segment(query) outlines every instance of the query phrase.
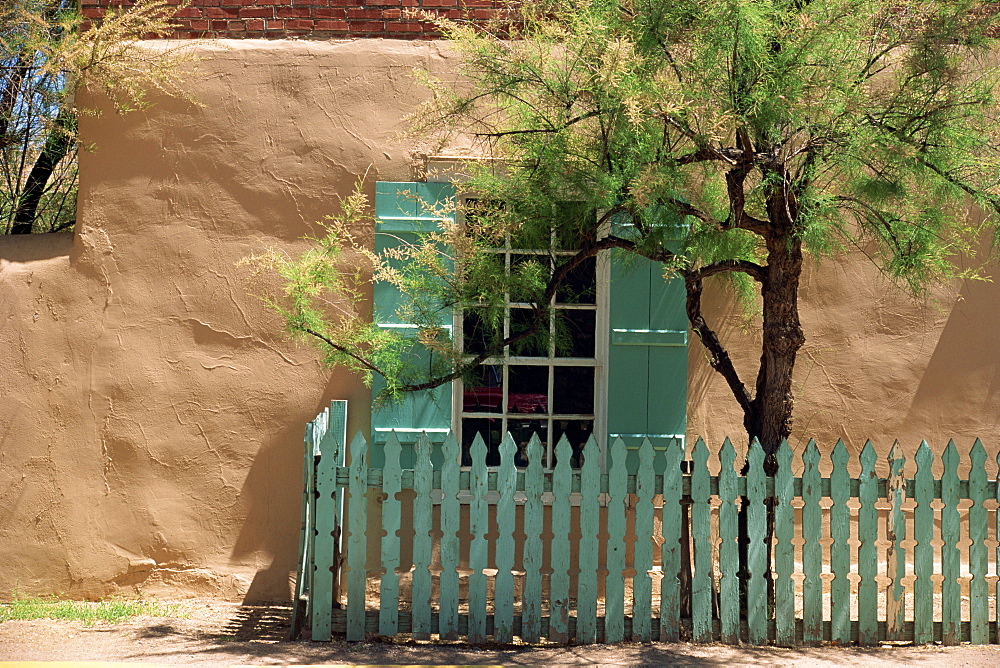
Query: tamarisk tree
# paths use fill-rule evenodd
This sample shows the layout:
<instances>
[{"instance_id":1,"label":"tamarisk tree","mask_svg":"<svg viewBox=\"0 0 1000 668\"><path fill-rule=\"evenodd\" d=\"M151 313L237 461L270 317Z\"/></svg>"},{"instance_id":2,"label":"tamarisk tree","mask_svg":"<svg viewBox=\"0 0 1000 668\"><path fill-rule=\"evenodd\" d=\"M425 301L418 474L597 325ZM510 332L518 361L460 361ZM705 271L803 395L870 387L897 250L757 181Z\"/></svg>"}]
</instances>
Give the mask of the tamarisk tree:
<instances>
[{"instance_id":1,"label":"tamarisk tree","mask_svg":"<svg viewBox=\"0 0 1000 668\"><path fill-rule=\"evenodd\" d=\"M918 294L933 282L974 274L958 260L977 243L1000 209L995 109L994 22L985 2L961 0L675 0L561 0L526 4L522 11L482 25L436 21L460 58L459 78L439 81L424 75L435 95L414 118L414 133L446 142L455 133L475 136L487 161L468 164L464 186L479 202L464 226L447 222L418 247L409 247L405 264L371 256L377 280L394 281L409 300L410 321L422 322L420 340L438 351L443 366L422 368L422 379L390 367L388 392L422 389L457 377L503 347L544 333L551 297L582 262L605 250L660 262L664 273L684 279L689 324L743 411L745 431L771 454L792 431L794 366L806 336L799 319L799 284L804 262L860 249L891 279ZM342 261L342 233L334 231L304 265L285 264L289 300L282 308L290 329L316 337L335 360L368 373L382 373L391 335L354 329L342 339L322 316L321 283L329 275L316 266ZM726 281L756 313L761 326L760 360L754 378L742 378L701 305L707 280ZM458 356L434 313L471 304L483 310L489 344L479 357ZM518 247L545 247L552 234L578 252L557 257L552 268L527 263L506 272L487 251L505 238L518 238ZM533 304L534 325L503 334L498 294L516 291ZM970 201L987 213L986 222L973 224L967 213Z\"/></svg>"},{"instance_id":2,"label":"tamarisk tree","mask_svg":"<svg viewBox=\"0 0 1000 668\"><path fill-rule=\"evenodd\" d=\"M137 49L137 42L149 36L167 36L173 26L168 18L187 4L162 0L138 0L126 7L108 8L103 19L85 30L73 0L20 0L0 4L0 234L23 234L64 230L75 224L77 180L77 122L80 115L94 112L77 104L75 93L84 85L109 96L118 112L144 107L146 93L153 89L177 94L181 64L190 57L186 44L157 49Z\"/></svg>"}]
</instances>

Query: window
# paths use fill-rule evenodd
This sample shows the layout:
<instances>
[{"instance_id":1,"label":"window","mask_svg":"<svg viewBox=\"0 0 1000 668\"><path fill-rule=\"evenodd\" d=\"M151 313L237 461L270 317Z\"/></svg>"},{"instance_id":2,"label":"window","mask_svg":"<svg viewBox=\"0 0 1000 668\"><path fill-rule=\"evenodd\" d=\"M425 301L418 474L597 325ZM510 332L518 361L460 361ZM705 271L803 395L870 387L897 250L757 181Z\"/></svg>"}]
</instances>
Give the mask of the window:
<instances>
[{"instance_id":1,"label":"window","mask_svg":"<svg viewBox=\"0 0 1000 668\"><path fill-rule=\"evenodd\" d=\"M686 427L687 331L684 284L680 279L664 279L661 265L612 251L578 267L552 302L546 340L562 340L562 346L530 339L481 366L468 383L459 382L414 394L372 412L372 466L381 466L384 455L379 445L394 430L403 444L402 466L413 466L413 442L423 432L437 445L453 430L462 441L465 465L475 432L481 432L488 446L487 465L499 465L498 445L507 430L521 446L536 430L545 445L544 467L554 466L553 448L564 433L577 452L593 433L603 453L619 436L628 448L638 448L644 436L652 439L654 447L663 448L671 441L683 441ZM430 203L455 196L447 174L427 182L379 182L376 186L376 253L438 227L439 219L415 205L413 194ZM549 270L572 253L575 244L553 239L543 249L509 241L494 251L507 270L529 261ZM482 351L483 333L474 308L442 318L442 327L451 328L464 353ZM389 285L377 284L374 291L374 315L380 326L406 331L414 326L400 319L400 295ZM506 294L503 322L505 334L524 326L530 305L524 295ZM373 392L380 391L379 378L374 379ZM431 455L440 458L439 444ZM525 465L523 453L515 463Z\"/></svg>"},{"instance_id":2,"label":"window","mask_svg":"<svg viewBox=\"0 0 1000 668\"><path fill-rule=\"evenodd\" d=\"M605 349L604 336L606 277L600 281L602 262L592 257L576 267L551 300L545 335L530 337L506 348L501 355L487 360L468 380L456 383L456 411L462 446L463 465L471 465L470 449L477 432L486 441L488 466L500 465L499 447L504 434L510 433L518 447L514 462L519 466L527 466L526 447L531 436L537 432L543 444L543 467L550 469L556 465L555 444L565 435L573 448L572 467L581 466L583 447L589 437L599 431ZM510 241L494 251L506 271L511 272L520 264L533 263L548 275L574 253L552 235L547 248L516 248ZM485 327L481 316L473 306L456 314L455 325L462 352L472 355L486 351ZM524 331L534 319L533 306L526 295L504 294L503 337ZM467 212L476 201L467 200Z\"/></svg>"}]
</instances>

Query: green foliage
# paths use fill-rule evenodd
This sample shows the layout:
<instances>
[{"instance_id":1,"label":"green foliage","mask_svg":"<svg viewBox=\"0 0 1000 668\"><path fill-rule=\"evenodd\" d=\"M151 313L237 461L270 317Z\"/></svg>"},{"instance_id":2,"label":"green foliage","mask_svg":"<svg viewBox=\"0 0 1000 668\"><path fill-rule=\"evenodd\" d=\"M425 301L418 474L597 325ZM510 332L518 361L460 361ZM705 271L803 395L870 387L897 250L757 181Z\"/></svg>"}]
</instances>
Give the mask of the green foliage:
<instances>
[{"instance_id":1,"label":"green foliage","mask_svg":"<svg viewBox=\"0 0 1000 668\"><path fill-rule=\"evenodd\" d=\"M7 603L0 603L0 623L12 620L55 619L81 622L88 626L97 623L119 623L136 616L167 617L181 616L182 612L177 605L159 603L155 601L113 598L93 603L80 601L64 600L54 597L41 597L21 598L16 596L13 600Z\"/></svg>"},{"instance_id":2,"label":"green foliage","mask_svg":"<svg viewBox=\"0 0 1000 668\"><path fill-rule=\"evenodd\" d=\"M814 0L810 2L693 0L684 2L554 2L514 27L516 42L496 38L500 31L438 21L461 53L471 88L439 82L435 100L419 116L417 130L476 132L491 155L526 168L505 170L502 184L491 174L476 176L469 187L516 201L529 211L561 201L586 202L592 211L623 210L638 224L646 223L639 250L651 256L664 249L662 224L690 224L683 255L688 267L733 259L759 262L766 256L765 237L730 217L733 204L726 178L746 148L761 154L740 189L745 213L768 221L767 198L780 186L793 189L798 209L791 233L818 255L874 242L885 273L916 290L960 272L956 259L978 232L965 224L961 212L971 190L992 203L998 187L993 96L996 72L987 59L994 19L982 17L985 2L881 2L866 0ZM521 234L539 233L552 220L539 217L524 220Z\"/></svg>"},{"instance_id":3,"label":"green foliage","mask_svg":"<svg viewBox=\"0 0 1000 668\"><path fill-rule=\"evenodd\" d=\"M803 252L821 259L852 248L866 252L889 278L918 294L935 281L976 274L963 268L984 227L966 216L970 199L983 206L990 226L1000 206L1000 155L997 151L996 78L991 51L999 27L988 2L969 0L611 0L550 0L528 4L485 26L433 18L461 58L460 76L448 81L421 74L435 96L413 117L413 132L420 137L436 136L444 147L456 135L474 135L486 160L468 162L462 187L481 201L505 203L478 211L465 226L447 225L407 252L408 270L393 276L378 268L384 260L372 258L375 280L395 280L429 334L427 340L459 373L478 360L457 359L436 323L442 308L477 306L491 334L491 351L529 341L534 332L504 337L500 324L502 294L522 295L541 322L549 317L548 301L574 263L611 247L662 262L666 273L681 275L688 284L690 320L752 423L770 423L769 448L790 429L792 366L803 340L795 303ZM751 397L700 311L701 282L713 276L725 276L748 305L764 312L763 355L770 356L757 375L758 397ZM507 272L491 263L486 250L507 239L516 247L545 248L552 237L560 247L580 250L551 271L530 262ZM369 336L359 354L374 357L385 343ZM456 377L446 374L401 389L412 389Z\"/></svg>"},{"instance_id":4,"label":"green foliage","mask_svg":"<svg viewBox=\"0 0 1000 668\"><path fill-rule=\"evenodd\" d=\"M168 18L187 4L172 4L165 0L140 0L130 7L109 8L104 19L86 30L81 30L82 21L71 0L25 0L0 8L0 233L48 232L70 228L74 224L77 187L77 116L95 112L78 104L76 93L83 89L108 96L118 112L143 108L149 90L178 94L183 65L192 55L187 45L138 47L138 41L150 35L167 35L173 27Z\"/></svg>"}]
</instances>

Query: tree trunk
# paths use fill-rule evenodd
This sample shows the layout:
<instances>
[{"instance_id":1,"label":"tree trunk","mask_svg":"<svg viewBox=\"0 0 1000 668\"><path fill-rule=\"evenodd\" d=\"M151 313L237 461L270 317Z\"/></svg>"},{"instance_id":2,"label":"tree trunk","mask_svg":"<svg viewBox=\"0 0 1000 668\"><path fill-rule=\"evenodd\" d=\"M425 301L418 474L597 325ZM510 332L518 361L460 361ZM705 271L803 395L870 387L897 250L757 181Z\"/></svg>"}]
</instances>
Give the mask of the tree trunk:
<instances>
[{"instance_id":1,"label":"tree trunk","mask_svg":"<svg viewBox=\"0 0 1000 668\"><path fill-rule=\"evenodd\" d=\"M762 287L763 312L762 353L752 410L745 413L745 424L749 442L758 439L765 453L764 467L766 475L773 477L778 469L775 454L779 446L791 433L794 398L792 390L793 371L798 351L805 341L798 314L797 299L802 266L802 249L800 239L790 233L766 238L768 251L767 278ZM748 500L744 498L738 515L739 569L738 578L741 590L741 608L745 605L749 571L748 551L749 539L747 520ZM763 575L766 581L769 607L774 603L774 580L771 571L775 497L765 499L766 511L765 543L767 551L767 570ZM747 475L748 462L742 472Z\"/></svg>"},{"instance_id":2,"label":"tree trunk","mask_svg":"<svg viewBox=\"0 0 1000 668\"><path fill-rule=\"evenodd\" d=\"M59 113L40 153L27 178L15 211L11 234L31 234L41 198L51 177L60 162L68 154L74 140L73 135L74 118L72 113L64 108Z\"/></svg>"},{"instance_id":3,"label":"tree trunk","mask_svg":"<svg viewBox=\"0 0 1000 668\"><path fill-rule=\"evenodd\" d=\"M803 259L801 241L791 234L766 238L768 257L767 269L768 277L762 288L763 311L762 352L752 411L746 416L745 425L750 440L757 437L766 453L765 468L769 476L776 472L775 452L783 440L788 438L791 432L794 400L792 385L793 371L798 351L805 341L798 313L797 299Z\"/></svg>"}]
</instances>

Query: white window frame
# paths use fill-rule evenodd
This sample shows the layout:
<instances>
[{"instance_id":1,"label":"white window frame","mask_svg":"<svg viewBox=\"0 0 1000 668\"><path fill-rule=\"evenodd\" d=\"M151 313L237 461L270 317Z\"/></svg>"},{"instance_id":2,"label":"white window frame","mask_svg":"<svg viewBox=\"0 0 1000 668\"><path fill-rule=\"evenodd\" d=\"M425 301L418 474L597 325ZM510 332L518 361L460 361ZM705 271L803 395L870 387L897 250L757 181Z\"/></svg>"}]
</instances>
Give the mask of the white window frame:
<instances>
[{"instance_id":1,"label":"white window frame","mask_svg":"<svg viewBox=\"0 0 1000 668\"><path fill-rule=\"evenodd\" d=\"M595 257L595 301L594 305L553 304L549 322L550 332L558 310L587 310L595 312L595 358L578 358L555 356L554 343L550 343L548 355L528 357L505 355L484 360L483 365L500 365L503 369L503 398L500 413L478 413L464 411L464 382L461 378L453 382L452 420L456 437L461 444L463 440L462 418L501 419L503 432L511 419L545 420L548 438L545 445L544 466L548 470L556 444L554 440L554 423L559 420L593 420L592 434L599 448L602 471L606 466L606 424L607 406L606 373L609 350L610 280L610 260L608 251L601 251ZM508 411L509 366L544 366L553 369L548 375L547 397L552 399L545 415L527 413L516 417ZM594 369L594 414L554 414L554 367L589 367ZM553 248L528 250L512 248L508 244L496 252L504 254L506 270L510 269L511 255L572 256L574 250L558 251ZM463 312L456 309L453 322L455 346L461 346L464 339ZM508 312L513 308L526 307L527 303L508 301L504 304ZM505 317L504 336L509 334L509 317ZM459 212L459 223L463 222Z\"/></svg>"}]
</instances>

